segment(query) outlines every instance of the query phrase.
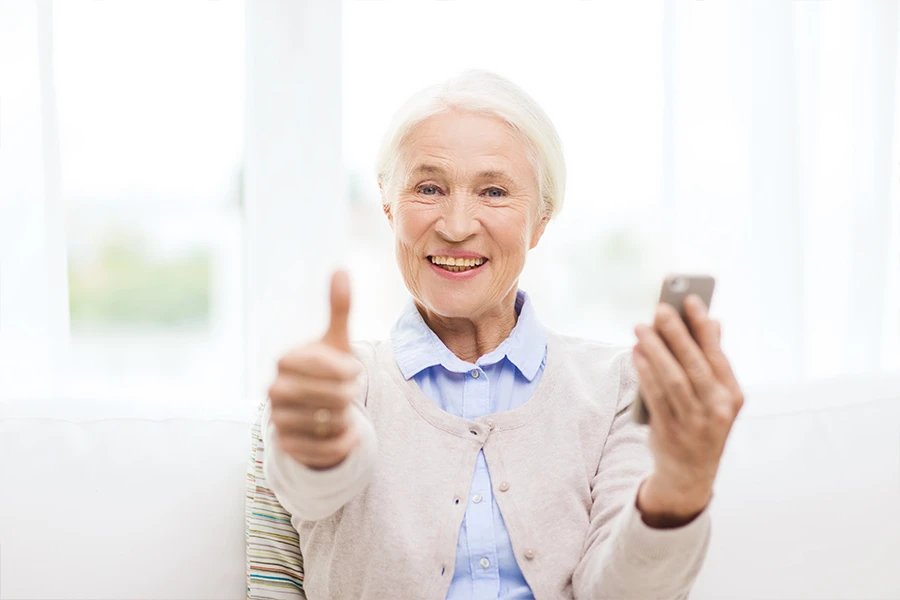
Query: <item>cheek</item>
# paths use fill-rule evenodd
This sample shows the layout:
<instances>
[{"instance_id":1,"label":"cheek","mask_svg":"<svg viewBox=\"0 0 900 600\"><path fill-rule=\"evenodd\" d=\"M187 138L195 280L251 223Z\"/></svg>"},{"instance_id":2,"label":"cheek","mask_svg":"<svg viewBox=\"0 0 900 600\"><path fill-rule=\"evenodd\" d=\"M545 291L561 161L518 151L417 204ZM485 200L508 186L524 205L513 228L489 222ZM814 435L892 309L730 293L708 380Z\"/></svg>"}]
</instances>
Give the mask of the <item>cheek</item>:
<instances>
[{"instance_id":1,"label":"cheek","mask_svg":"<svg viewBox=\"0 0 900 600\"><path fill-rule=\"evenodd\" d=\"M524 261L524 256L528 250L531 237L528 219L517 211L510 211L505 214L492 215L489 227L492 237L499 248L508 260L515 262Z\"/></svg>"},{"instance_id":2,"label":"cheek","mask_svg":"<svg viewBox=\"0 0 900 600\"><path fill-rule=\"evenodd\" d=\"M395 235L399 240L403 240L409 237L410 232L414 227L415 220L408 209L398 202L395 206L394 211L394 223Z\"/></svg>"},{"instance_id":3,"label":"cheek","mask_svg":"<svg viewBox=\"0 0 900 600\"><path fill-rule=\"evenodd\" d=\"M423 210L412 206L400 207L395 214L394 221L395 225L394 232L399 251L404 260L414 260L418 251L417 246L422 244L430 227L431 221L427 210Z\"/></svg>"}]
</instances>

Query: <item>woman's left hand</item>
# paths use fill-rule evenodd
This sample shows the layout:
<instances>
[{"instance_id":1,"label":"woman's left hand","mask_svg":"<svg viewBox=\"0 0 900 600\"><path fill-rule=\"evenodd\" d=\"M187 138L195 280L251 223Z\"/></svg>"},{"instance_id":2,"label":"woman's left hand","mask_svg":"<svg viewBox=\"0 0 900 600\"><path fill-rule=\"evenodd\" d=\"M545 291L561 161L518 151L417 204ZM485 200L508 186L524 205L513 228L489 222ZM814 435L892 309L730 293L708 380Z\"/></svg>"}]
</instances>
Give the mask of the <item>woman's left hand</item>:
<instances>
[{"instance_id":1,"label":"woman's left hand","mask_svg":"<svg viewBox=\"0 0 900 600\"><path fill-rule=\"evenodd\" d=\"M681 525L693 519L708 504L722 452L733 423L743 404L743 395L728 361L720 348L720 324L709 318L703 301L692 294L684 302L687 322L694 337L673 307L663 303L658 306L653 327L639 325L635 330L638 340L633 351L633 361L639 377L641 394L651 414L649 444L655 460L654 472L642 483L636 503L645 521L651 526L668 527Z\"/></svg>"}]
</instances>

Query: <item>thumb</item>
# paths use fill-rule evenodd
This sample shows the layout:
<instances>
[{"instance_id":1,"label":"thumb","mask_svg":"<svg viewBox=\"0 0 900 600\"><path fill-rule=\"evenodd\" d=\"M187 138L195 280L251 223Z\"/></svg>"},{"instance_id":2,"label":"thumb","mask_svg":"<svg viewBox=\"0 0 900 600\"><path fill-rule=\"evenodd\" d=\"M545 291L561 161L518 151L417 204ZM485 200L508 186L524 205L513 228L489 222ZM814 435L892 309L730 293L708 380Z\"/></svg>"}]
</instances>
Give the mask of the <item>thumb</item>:
<instances>
[{"instance_id":1,"label":"thumb","mask_svg":"<svg viewBox=\"0 0 900 600\"><path fill-rule=\"evenodd\" d=\"M325 343L339 350L346 352L351 352L348 331L348 322L350 306L350 287L349 274L342 269L334 272L331 282L330 291L330 324L322 340Z\"/></svg>"}]
</instances>

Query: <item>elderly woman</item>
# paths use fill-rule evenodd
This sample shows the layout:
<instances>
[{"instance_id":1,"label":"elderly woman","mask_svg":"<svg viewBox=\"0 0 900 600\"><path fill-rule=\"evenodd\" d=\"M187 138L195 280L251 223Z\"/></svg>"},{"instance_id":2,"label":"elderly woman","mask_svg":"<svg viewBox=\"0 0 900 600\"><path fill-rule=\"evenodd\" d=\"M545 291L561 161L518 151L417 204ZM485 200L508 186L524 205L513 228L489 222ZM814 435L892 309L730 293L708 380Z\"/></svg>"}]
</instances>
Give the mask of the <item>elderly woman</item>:
<instances>
[{"instance_id":1,"label":"elderly woman","mask_svg":"<svg viewBox=\"0 0 900 600\"><path fill-rule=\"evenodd\" d=\"M310 599L411 598L686 598L704 559L710 531L708 505L726 437L743 400L720 343L719 327L695 296L686 303L689 329L673 309L660 305L652 324L636 327L637 344L628 350L552 332L539 324L537 308L517 284L529 250L537 246L549 221L560 209L566 182L560 139L544 111L517 86L491 73L470 72L414 96L398 113L378 158L378 176L385 214L395 236L396 260L412 298L385 341L351 345L348 339L349 281L342 271L331 280L331 323L322 340L299 346L280 360L261 427L267 452L263 471L280 504L290 513L305 563L305 591ZM628 411L638 382L652 418L650 426L638 425Z\"/></svg>"}]
</instances>

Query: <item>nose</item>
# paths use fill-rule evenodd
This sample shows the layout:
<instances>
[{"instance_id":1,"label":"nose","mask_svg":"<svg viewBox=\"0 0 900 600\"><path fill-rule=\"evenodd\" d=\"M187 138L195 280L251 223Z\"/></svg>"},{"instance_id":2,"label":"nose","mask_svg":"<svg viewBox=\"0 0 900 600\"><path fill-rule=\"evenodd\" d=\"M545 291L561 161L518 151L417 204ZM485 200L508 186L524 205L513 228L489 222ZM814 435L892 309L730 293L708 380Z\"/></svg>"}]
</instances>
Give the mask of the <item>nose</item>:
<instances>
[{"instance_id":1,"label":"nose","mask_svg":"<svg viewBox=\"0 0 900 600\"><path fill-rule=\"evenodd\" d=\"M473 214L473 208L462 195L458 195L445 204L444 211L436 226L437 233L448 242L462 242L474 235L478 230L480 224Z\"/></svg>"}]
</instances>

